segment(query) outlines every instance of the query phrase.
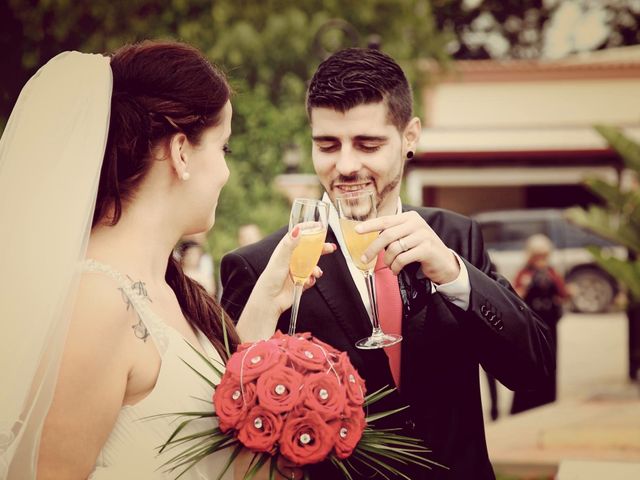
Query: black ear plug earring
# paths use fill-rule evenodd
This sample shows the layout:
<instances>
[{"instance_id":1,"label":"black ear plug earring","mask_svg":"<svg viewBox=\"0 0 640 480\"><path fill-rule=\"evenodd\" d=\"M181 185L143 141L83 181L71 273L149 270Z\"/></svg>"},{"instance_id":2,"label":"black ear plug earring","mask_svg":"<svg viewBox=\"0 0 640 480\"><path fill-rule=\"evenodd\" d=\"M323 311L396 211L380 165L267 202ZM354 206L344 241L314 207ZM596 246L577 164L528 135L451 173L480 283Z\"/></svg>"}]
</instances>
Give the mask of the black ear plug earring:
<instances>
[{"instance_id":1,"label":"black ear plug earring","mask_svg":"<svg viewBox=\"0 0 640 480\"><path fill-rule=\"evenodd\" d=\"M414 152L412 151L408 151L406 154L406 158L408 159L412 159L414 156Z\"/></svg>"}]
</instances>

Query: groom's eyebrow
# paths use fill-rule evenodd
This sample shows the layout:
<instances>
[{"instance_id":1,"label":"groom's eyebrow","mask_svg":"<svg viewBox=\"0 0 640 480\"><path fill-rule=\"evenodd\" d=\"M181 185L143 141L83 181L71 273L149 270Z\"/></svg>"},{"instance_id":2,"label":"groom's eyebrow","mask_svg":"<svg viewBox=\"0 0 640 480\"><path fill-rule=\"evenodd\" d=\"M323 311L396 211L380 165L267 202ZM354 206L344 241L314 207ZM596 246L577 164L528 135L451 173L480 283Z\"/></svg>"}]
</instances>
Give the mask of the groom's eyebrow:
<instances>
[{"instance_id":1,"label":"groom's eyebrow","mask_svg":"<svg viewBox=\"0 0 640 480\"><path fill-rule=\"evenodd\" d=\"M363 135L359 135L355 137L354 138L355 141L364 142L386 142L389 138L385 136Z\"/></svg>"},{"instance_id":2,"label":"groom's eyebrow","mask_svg":"<svg viewBox=\"0 0 640 480\"><path fill-rule=\"evenodd\" d=\"M387 136L369 135L358 135L353 138L354 141L363 142L385 142L389 139ZM327 135L321 135L319 136L313 136L312 139L315 142L321 142L338 141L339 139L338 137Z\"/></svg>"},{"instance_id":3,"label":"groom's eyebrow","mask_svg":"<svg viewBox=\"0 0 640 480\"><path fill-rule=\"evenodd\" d=\"M336 141L340 140L337 137L328 135L323 135L321 136L312 136L312 140L315 142L327 142Z\"/></svg>"}]
</instances>

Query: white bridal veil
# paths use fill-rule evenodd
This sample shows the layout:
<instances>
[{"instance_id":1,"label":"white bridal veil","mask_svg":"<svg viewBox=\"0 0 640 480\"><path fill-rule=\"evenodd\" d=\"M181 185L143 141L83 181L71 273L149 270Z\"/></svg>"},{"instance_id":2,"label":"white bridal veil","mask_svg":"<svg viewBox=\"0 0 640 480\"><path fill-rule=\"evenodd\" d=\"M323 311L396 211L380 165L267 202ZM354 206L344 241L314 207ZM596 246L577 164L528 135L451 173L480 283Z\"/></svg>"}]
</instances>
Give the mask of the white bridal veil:
<instances>
[{"instance_id":1,"label":"white bridal veil","mask_svg":"<svg viewBox=\"0 0 640 480\"><path fill-rule=\"evenodd\" d=\"M11 479L27 480L35 478L38 444L43 422L51 402L79 272L79 262L83 259L89 234L108 129L112 80L108 57L66 51L52 59L33 76L22 90L0 141L0 480Z\"/></svg>"}]
</instances>

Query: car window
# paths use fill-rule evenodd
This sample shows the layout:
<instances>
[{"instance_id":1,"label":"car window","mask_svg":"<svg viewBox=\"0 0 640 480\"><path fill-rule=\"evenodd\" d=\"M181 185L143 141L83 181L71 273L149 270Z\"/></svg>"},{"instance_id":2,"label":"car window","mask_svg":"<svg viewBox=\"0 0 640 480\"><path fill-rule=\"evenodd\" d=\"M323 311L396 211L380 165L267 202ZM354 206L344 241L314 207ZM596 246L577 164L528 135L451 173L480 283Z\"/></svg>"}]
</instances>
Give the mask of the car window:
<instances>
[{"instance_id":1,"label":"car window","mask_svg":"<svg viewBox=\"0 0 640 480\"><path fill-rule=\"evenodd\" d=\"M558 229L560 233L557 246L559 248L579 248L589 246L614 246L615 243L580 228L566 221L563 220L558 222Z\"/></svg>"},{"instance_id":2,"label":"car window","mask_svg":"<svg viewBox=\"0 0 640 480\"><path fill-rule=\"evenodd\" d=\"M524 248L527 239L532 235L542 233L549 236L549 229L548 222L544 220L533 220L519 221L494 222L481 223L481 227L486 248L496 250L520 250Z\"/></svg>"},{"instance_id":3,"label":"car window","mask_svg":"<svg viewBox=\"0 0 640 480\"><path fill-rule=\"evenodd\" d=\"M495 248L496 245L501 243L501 236L502 224L497 222L490 222L488 223L484 223L480 225L486 249L487 248Z\"/></svg>"}]
</instances>

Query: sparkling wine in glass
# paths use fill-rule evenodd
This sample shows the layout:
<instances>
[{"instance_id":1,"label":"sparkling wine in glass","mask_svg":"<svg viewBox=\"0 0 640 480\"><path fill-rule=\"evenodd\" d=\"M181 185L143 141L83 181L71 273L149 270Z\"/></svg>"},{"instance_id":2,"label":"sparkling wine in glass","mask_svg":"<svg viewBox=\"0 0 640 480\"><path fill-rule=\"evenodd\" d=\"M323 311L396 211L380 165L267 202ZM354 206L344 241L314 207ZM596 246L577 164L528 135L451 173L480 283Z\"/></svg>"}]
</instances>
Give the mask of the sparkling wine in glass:
<instances>
[{"instance_id":1,"label":"sparkling wine in glass","mask_svg":"<svg viewBox=\"0 0 640 480\"><path fill-rule=\"evenodd\" d=\"M336 198L336 206L339 216L342 233L350 255L354 263L364 276L371 307L373 331L371 335L356 342L356 347L363 349L374 349L387 347L402 341L402 336L394 334L387 334L382 331L379 321L377 303L375 295L373 272L376 262L376 257L366 263L362 262L361 258L365 250L378 236L380 232L372 232L360 234L355 231L355 226L359 223L377 217L375 191L363 191L351 192Z\"/></svg>"},{"instance_id":2,"label":"sparkling wine in glass","mask_svg":"<svg viewBox=\"0 0 640 480\"><path fill-rule=\"evenodd\" d=\"M300 240L293 252L290 262L290 273L294 283L293 302L291 312L291 316L288 334L293 336L295 332L299 305L304 283L311 274L318 261L322 251L326 236L328 224L328 204L320 200L299 198L294 200L291 211L289 226L289 232L297 225L300 229Z\"/></svg>"}]
</instances>

